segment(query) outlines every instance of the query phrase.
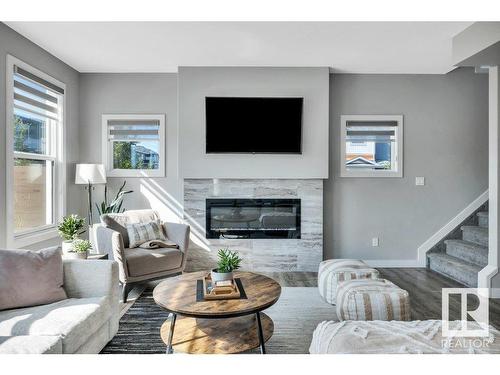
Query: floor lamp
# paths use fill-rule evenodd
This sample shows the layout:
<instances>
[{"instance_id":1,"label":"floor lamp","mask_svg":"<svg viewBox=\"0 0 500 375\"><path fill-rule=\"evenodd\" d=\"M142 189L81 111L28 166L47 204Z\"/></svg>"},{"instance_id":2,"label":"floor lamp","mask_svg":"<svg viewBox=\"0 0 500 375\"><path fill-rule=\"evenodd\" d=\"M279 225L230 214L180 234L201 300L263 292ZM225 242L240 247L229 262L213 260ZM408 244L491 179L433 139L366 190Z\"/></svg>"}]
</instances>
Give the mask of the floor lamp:
<instances>
[{"instance_id":1,"label":"floor lamp","mask_svg":"<svg viewBox=\"0 0 500 375\"><path fill-rule=\"evenodd\" d=\"M95 184L106 184L106 178L105 169L103 164L76 164L75 180L75 184L81 184L88 185L84 188L88 191L88 224L89 228L93 225L92 204L92 191Z\"/></svg>"}]
</instances>

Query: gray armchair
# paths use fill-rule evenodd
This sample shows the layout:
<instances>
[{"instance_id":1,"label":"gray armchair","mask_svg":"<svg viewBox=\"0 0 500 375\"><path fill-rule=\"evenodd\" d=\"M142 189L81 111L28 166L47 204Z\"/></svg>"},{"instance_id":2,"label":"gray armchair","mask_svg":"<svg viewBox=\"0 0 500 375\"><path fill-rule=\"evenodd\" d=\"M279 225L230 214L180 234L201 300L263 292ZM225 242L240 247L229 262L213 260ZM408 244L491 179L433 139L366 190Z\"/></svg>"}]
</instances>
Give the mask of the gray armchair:
<instances>
[{"instance_id":1,"label":"gray armchair","mask_svg":"<svg viewBox=\"0 0 500 375\"><path fill-rule=\"evenodd\" d=\"M176 243L179 248L163 248L153 249L129 248L129 241L125 224L145 222L159 219L157 212L153 210L131 210L120 214L107 214L101 216L102 224L96 228L96 239L99 252L107 253L119 264L119 280L122 285L123 301L126 302L128 294L134 283L151 280L182 273L186 264L189 241L190 227L184 224L168 223L163 224L168 239Z\"/></svg>"}]
</instances>

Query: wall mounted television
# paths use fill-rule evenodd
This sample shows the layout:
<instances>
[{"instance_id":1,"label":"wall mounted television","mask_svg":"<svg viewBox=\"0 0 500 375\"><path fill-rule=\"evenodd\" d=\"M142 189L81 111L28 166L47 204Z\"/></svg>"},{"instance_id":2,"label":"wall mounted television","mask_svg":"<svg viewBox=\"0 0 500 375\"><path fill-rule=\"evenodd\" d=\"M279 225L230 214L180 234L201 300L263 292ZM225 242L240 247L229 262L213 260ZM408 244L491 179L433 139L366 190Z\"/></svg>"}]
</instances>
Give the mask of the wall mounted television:
<instances>
[{"instance_id":1,"label":"wall mounted television","mask_svg":"<svg viewBox=\"0 0 500 375\"><path fill-rule=\"evenodd\" d=\"M302 118L303 98L299 97L205 97L206 119L206 153L269 153L302 154Z\"/></svg>"}]
</instances>

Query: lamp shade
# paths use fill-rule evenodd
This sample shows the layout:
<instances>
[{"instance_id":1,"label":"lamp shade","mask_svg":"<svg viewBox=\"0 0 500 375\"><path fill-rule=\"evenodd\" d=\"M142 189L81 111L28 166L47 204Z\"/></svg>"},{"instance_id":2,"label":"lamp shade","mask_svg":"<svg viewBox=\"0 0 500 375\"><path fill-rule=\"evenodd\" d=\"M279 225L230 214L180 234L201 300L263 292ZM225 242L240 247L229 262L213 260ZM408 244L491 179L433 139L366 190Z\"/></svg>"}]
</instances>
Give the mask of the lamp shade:
<instances>
[{"instance_id":1,"label":"lamp shade","mask_svg":"<svg viewBox=\"0 0 500 375\"><path fill-rule=\"evenodd\" d=\"M75 184L106 184L106 176L105 169L103 164L76 164L75 180Z\"/></svg>"}]
</instances>

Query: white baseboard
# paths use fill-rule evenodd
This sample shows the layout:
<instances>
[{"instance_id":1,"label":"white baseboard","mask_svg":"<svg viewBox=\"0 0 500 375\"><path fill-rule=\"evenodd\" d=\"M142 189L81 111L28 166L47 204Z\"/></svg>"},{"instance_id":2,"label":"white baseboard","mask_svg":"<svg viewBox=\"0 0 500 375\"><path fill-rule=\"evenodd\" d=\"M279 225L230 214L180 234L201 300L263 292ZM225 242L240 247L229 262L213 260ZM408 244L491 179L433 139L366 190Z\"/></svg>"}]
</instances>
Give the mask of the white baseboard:
<instances>
[{"instance_id":1,"label":"white baseboard","mask_svg":"<svg viewBox=\"0 0 500 375\"><path fill-rule=\"evenodd\" d=\"M366 263L371 267L380 268L413 268L422 267L416 259L405 259L401 260L362 260Z\"/></svg>"},{"instance_id":2,"label":"white baseboard","mask_svg":"<svg viewBox=\"0 0 500 375\"><path fill-rule=\"evenodd\" d=\"M466 207L456 216L453 218L444 226L435 233L427 240L423 244L418 247L418 259L419 267L426 267L426 253L454 229L458 226L466 219L471 215L485 203L488 201L489 195L488 190L482 193L482 194Z\"/></svg>"}]
</instances>

